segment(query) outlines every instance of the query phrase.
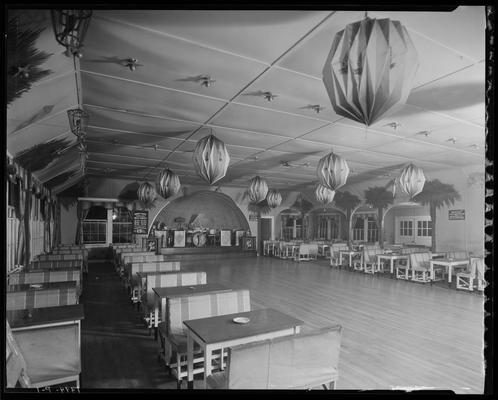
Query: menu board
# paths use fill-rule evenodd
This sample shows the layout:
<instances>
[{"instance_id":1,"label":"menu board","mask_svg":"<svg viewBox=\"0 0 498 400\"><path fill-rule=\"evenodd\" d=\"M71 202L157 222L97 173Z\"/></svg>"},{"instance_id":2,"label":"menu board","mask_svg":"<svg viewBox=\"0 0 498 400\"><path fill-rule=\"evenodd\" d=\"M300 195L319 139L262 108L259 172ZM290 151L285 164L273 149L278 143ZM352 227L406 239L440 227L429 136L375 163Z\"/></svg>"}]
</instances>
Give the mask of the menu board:
<instances>
[{"instance_id":1,"label":"menu board","mask_svg":"<svg viewBox=\"0 0 498 400\"><path fill-rule=\"evenodd\" d=\"M139 211L135 210L133 214L133 233L136 234L147 234L148 232L148 211Z\"/></svg>"},{"instance_id":2,"label":"menu board","mask_svg":"<svg viewBox=\"0 0 498 400\"><path fill-rule=\"evenodd\" d=\"M448 220L465 220L465 210L463 209L460 209L456 210L449 210Z\"/></svg>"}]
</instances>

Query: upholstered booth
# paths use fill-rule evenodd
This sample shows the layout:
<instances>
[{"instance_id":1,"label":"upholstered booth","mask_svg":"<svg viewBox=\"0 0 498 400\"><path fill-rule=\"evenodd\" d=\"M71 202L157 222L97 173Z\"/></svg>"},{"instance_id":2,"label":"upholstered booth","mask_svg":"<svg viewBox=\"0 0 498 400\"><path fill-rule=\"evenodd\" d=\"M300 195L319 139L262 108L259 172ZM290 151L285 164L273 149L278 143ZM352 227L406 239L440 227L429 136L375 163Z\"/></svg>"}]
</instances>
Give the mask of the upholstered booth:
<instances>
[{"instance_id":1,"label":"upholstered booth","mask_svg":"<svg viewBox=\"0 0 498 400\"><path fill-rule=\"evenodd\" d=\"M133 262L126 264L126 272L123 278L126 286L131 294L131 299L135 304L140 298L139 292L140 280L137 275L137 273L160 272L168 272L180 270L181 265L180 261L164 261L160 260L158 261L150 260L152 261L138 262ZM146 257L147 260L150 257Z\"/></svg>"},{"instance_id":2,"label":"upholstered booth","mask_svg":"<svg viewBox=\"0 0 498 400\"><path fill-rule=\"evenodd\" d=\"M339 361L341 341L341 326L337 325L332 327L324 328L311 332L288 336L228 348L228 353L226 369L208 376L207 381L209 387L215 389L309 389L323 385L325 387L334 388L338 378Z\"/></svg>"},{"instance_id":3,"label":"upholstered booth","mask_svg":"<svg viewBox=\"0 0 498 400\"><path fill-rule=\"evenodd\" d=\"M25 271L8 274L8 285L31 284L54 282L60 282L75 281L76 283L78 294L81 294L81 270L77 267L72 268L48 269L42 269L30 271Z\"/></svg>"}]
</instances>

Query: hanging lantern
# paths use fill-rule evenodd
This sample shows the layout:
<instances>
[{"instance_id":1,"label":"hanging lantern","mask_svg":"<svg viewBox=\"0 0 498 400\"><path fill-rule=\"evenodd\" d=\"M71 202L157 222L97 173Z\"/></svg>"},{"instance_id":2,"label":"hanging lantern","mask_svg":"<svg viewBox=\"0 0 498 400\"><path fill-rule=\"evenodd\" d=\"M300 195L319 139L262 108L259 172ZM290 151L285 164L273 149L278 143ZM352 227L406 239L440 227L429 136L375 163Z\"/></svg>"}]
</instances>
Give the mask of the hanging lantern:
<instances>
[{"instance_id":1,"label":"hanging lantern","mask_svg":"<svg viewBox=\"0 0 498 400\"><path fill-rule=\"evenodd\" d=\"M325 205L330 203L334 200L335 192L334 190L330 190L330 189L320 184L316 188L315 192L315 196L318 201L322 204Z\"/></svg>"},{"instance_id":2,"label":"hanging lantern","mask_svg":"<svg viewBox=\"0 0 498 400\"><path fill-rule=\"evenodd\" d=\"M341 31L336 34L329 54L322 72L324 84L335 112L339 115L364 124L368 126L376 122L396 107L404 104L410 92L418 65L418 59L417 52L411 40L405 27L398 21L392 21L388 19L371 19L367 17L361 21L349 24Z\"/></svg>"},{"instance_id":3,"label":"hanging lantern","mask_svg":"<svg viewBox=\"0 0 498 400\"><path fill-rule=\"evenodd\" d=\"M266 198L267 203L270 208L274 208L278 207L281 203L282 201L282 197L279 191L273 189L269 189Z\"/></svg>"},{"instance_id":4,"label":"hanging lantern","mask_svg":"<svg viewBox=\"0 0 498 400\"><path fill-rule=\"evenodd\" d=\"M258 203L265 199L268 193L268 187L266 181L258 176L256 176L250 180L248 190L248 195L251 203Z\"/></svg>"},{"instance_id":5,"label":"hanging lantern","mask_svg":"<svg viewBox=\"0 0 498 400\"><path fill-rule=\"evenodd\" d=\"M83 57L80 50L83 45L83 41L87 31L92 15L92 10L52 10L51 12L53 29L57 42L66 48L67 55L73 55L79 58Z\"/></svg>"},{"instance_id":6,"label":"hanging lantern","mask_svg":"<svg viewBox=\"0 0 498 400\"><path fill-rule=\"evenodd\" d=\"M142 182L137 190L137 194L140 201L146 205L149 205L155 200L156 196L156 191L154 187L151 183L147 182Z\"/></svg>"},{"instance_id":7,"label":"hanging lantern","mask_svg":"<svg viewBox=\"0 0 498 400\"><path fill-rule=\"evenodd\" d=\"M194 167L198 175L212 185L213 184L224 177L226 173L230 160L230 157L225 145L221 140L217 139L214 135L211 134L201 139L200 139L196 145L193 156Z\"/></svg>"},{"instance_id":8,"label":"hanging lantern","mask_svg":"<svg viewBox=\"0 0 498 400\"><path fill-rule=\"evenodd\" d=\"M341 187L346 183L349 172L349 168L345 160L332 152L320 160L317 167L317 176L320 184L321 184L329 189L334 191Z\"/></svg>"},{"instance_id":9,"label":"hanging lantern","mask_svg":"<svg viewBox=\"0 0 498 400\"><path fill-rule=\"evenodd\" d=\"M157 187L157 191L165 200L169 197L173 196L179 191L180 187L180 181L178 176L169 169L165 169L159 174L158 181L156 187Z\"/></svg>"},{"instance_id":10,"label":"hanging lantern","mask_svg":"<svg viewBox=\"0 0 498 400\"><path fill-rule=\"evenodd\" d=\"M422 191L425 183L425 177L422 169L412 164L411 164L403 169L397 181L402 191L409 196L410 199Z\"/></svg>"},{"instance_id":11,"label":"hanging lantern","mask_svg":"<svg viewBox=\"0 0 498 400\"><path fill-rule=\"evenodd\" d=\"M68 117L71 131L77 138L82 139L86 136L86 129L88 122L89 117L87 113L83 109L77 108L75 109L67 110Z\"/></svg>"}]
</instances>

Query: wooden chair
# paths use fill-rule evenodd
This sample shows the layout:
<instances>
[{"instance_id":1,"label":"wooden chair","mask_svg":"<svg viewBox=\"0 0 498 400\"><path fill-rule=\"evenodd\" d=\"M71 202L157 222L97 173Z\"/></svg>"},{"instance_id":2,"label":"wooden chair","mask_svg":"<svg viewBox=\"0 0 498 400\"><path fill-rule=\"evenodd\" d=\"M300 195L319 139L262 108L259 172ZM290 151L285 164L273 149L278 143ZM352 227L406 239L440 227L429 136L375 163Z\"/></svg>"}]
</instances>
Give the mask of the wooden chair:
<instances>
[{"instance_id":1,"label":"wooden chair","mask_svg":"<svg viewBox=\"0 0 498 400\"><path fill-rule=\"evenodd\" d=\"M311 332L251 343L228 348L227 366L225 370L214 373L206 378L208 387L212 389L310 389L314 387L321 387L334 389L339 375L338 369L341 341L341 326L337 325Z\"/></svg>"},{"instance_id":2,"label":"wooden chair","mask_svg":"<svg viewBox=\"0 0 498 400\"><path fill-rule=\"evenodd\" d=\"M372 247L367 247L363 249L362 260L363 266L362 271L373 275L376 272L384 272L384 262L381 262L379 270L377 259L377 255L384 254L383 250L379 247L380 248Z\"/></svg>"},{"instance_id":3,"label":"wooden chair","mask_svg":"<svg viewBox=\"0 0 498 400\"><path fill-rule=\"evenodd\" d=\"M413 253L409 254L409 271L411 271L411 280L424 283L431 282L438 280L444 279L444 273L445 269L444 266L434 266L434 269L431 275L430 262L432 258L430 252L421 252L417 253Z\"/></svg>"},{"instance_id":4,"label":"wooden chair","mask_svg":"<svg viewBox=\"0 0 498 400\"><path fill-rule=\"evenodd\" d=\"M177 380L177 388L181 388L181 384L184 377L187 377L187 346L186 331L182 321L220 315L250 311L250 295L249 290L242 289L226 292L205 294L189 295L167 299L167 308L166 312L167 320L160 323L158 327L159 336L163 347L160 354L169 368ZM194 365L202 362L203 358L200 353L200 348L194 345ZM194 375L205 372L203 366L194 367ZM222 361L221 354L225 353L223 351L212 359Z\"/></svg>"},{"instance_id":5,"label":"wooden chair","mask_svg":"<svg viewBox=\"0 0 498 400\"><path fill-rule=\"evenodd\" d=\"M338 267L342 267L339 263L339 251L342 250L348 250L348 244L346 243L333 243L330 248L330 265L333 266Z\"/></svg>"},{"instance_id":6,"label":"wooden chair","mask_svg":"<svg viewBox=\"0 0 498 400\"><path fill-rule=\"evenodd\" d=\"M484 276L485 272L484 258L470 257L470 266L469 270L457 273L456 276L456 288L470 291L474 291L475 284L477 284L477 290L484 290L485 284Z\"/></svg>"},{"instance_id":7,"label":"wooden chair","mask_svg":"<svg viewBox=\"0 0 498 400\"><path fill-rule=\"evenodd\" d=\"M30 386L31 383L27 374L27 366L23 355L16 341L15 340L8 321L6 321L6 388L14 388L18 385L25 388Z\"/></svg>"},{"instance_id":8,"label":"wooden chair","mask_svg":"<svg viewBox=\"0 0 498 400\"><path fill-rule=\"evenodd\" d=\"M206 272L201 271L197 272L172 272L152 274L148 274L140 291L140 304L144 313L144 320L149 330L149 336L151 333L152 329L155 325L154 315L155 295L152 288L161 287L168 287L185 286L206 284L207 282Z\"/></svg>"}]
</instances>

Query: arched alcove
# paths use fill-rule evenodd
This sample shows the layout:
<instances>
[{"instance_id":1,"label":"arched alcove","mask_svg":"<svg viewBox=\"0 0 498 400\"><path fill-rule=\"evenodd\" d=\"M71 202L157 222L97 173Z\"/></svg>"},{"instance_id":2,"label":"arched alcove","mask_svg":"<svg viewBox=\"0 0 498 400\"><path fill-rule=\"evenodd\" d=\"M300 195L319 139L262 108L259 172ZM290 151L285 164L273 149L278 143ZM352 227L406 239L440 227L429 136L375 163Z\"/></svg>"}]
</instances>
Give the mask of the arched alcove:
<instances>
[{"instance_id":1,"label":"arched alcove","mask_svg":"<svg viewBox=\"0 0 498 400\"><path fill-rule=\"evenodd\" d=\"M213 229L244 230L249 230L249 225L247 219L231 197L222 193L207 190L203 190L176 199L165 205L163 209L159 212L153 222L153 224L162 223L170 229L185 228L192 223L199 227Z\"/></svg>"}]
</instances>

